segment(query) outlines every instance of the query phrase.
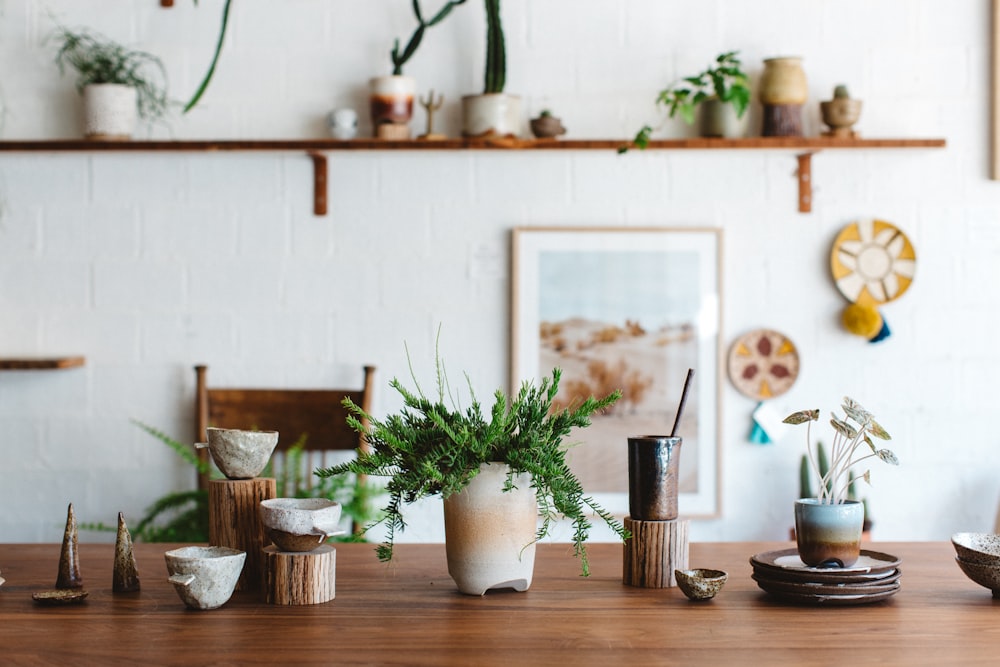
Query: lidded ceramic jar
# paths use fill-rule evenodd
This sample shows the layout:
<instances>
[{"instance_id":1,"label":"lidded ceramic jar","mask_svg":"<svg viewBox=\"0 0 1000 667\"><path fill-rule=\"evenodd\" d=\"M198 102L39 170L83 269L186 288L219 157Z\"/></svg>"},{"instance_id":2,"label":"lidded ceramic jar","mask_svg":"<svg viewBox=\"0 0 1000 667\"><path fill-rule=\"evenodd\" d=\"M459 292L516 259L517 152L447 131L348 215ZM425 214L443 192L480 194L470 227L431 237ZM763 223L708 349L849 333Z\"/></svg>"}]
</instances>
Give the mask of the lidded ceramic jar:
<instances>
[{"instance_id":1,"label":"lidded ceramic jar","mask_svg":"<svg viewBox=\"0 0 1000 667\"><path fill-rule=\"evenodd\" d=\"M764 69L758 87L759 100L766 105L802 105L808 100L808 86L806 76L801 64L802 57L777 57L764 59Z\"/></svg>"}]
</instances>

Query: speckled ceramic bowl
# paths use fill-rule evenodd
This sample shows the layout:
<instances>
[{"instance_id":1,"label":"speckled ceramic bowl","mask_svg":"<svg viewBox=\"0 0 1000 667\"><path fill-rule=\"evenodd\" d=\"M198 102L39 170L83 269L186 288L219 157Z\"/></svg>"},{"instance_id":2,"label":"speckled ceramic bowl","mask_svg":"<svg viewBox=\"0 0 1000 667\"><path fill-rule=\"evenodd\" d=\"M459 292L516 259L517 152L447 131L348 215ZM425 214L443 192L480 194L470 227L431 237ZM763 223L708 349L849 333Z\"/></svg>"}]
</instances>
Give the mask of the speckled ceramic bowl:
<instances>
[{"instance_id":1,"label":"speckled ceramic bowl","mask_svg":"<svg viewBox=\"0 0 1000 667\"><path fill-rule=\"evenodd\" d=\"M328 536L339 534L338 527L342 509L340 504L334 501L320 498L275 498L261 501L259 510L262 523L274 543L283 551L300 552L313 550L320 546Z\"/></svg>"},{"instance_id":2,"label":"speckled ceramic bowl","mask_svg":"<svg viewBox=\"0 0 1000 667\"><path fill-rule=\"evenodd\" d=\"M989 533L980 533L964 532L954 534L951 539L958 557L968 563L977 563L1000 567L1000 535Z\"/></svg>"},{"instance_id":3,"label":"speckled ceramic bowl","mask_svg":"<svg viewBox=\"0 0 1000 667\"><path fill-rule=\"evenodd\" d=\"M690 569L686 570L675 570L674 574L679 588L691 600L698 601L711 599L720 591L727 580L728 576L725 571L710 569Z\"/></svg>"},{"instance_id":4,"label":"speckled ceramic bowl","mask_svg":"<svg viewBox=\"0 0 1000 667\"><path fill-rule=\"evenodd\" d=\"M961 570L974 582L991 590L994 598L1000 598L1000 566L968 562L960 558L956 557L956 561Z\"/></svg>"},{"instance_id":5,"label":"speckled ceramic bowl","mask_svg":"<svg viewBox=\"0 0 1000 667\"><path fill-rule=\"evenodd\" d=\"M231 596L244 566L246 555L244 551L218 546L188 546L169 551L164 554L170 582L183 602L193 609L208 610L218 608L227 602Z\"/></svg>"},{"instance_id":6,"label":"speckled ceramic bowl","mask_svg":"<svg viewBox=\"0 0 1000 667\"><path fill-rule=\"evenodd\" d=\"M266 466L278 442L278 433L274 431L249 431L234 429L225 429L209 427L207 431L208 443L196 443L197 448L207 447L220 470L228 479L252 479L261 473Z\"/></svg>"}]
</instances>

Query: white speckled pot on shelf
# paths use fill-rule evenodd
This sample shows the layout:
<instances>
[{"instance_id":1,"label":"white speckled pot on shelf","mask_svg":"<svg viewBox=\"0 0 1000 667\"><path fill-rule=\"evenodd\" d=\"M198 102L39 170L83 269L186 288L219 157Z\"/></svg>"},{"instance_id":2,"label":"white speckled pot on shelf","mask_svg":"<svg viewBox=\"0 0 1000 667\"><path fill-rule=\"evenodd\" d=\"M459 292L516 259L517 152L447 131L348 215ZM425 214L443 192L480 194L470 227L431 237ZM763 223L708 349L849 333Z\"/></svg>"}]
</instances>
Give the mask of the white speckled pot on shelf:
<instances>
[{"instance_id":1,"label":"white speckled pot on shelf","mask_svg":"<svg viewBox=\"0 0 1000 667\"><path fill-rule=\"evenodd\" d=\"M463 491L444 499L445 534L448 569L460 592L471 595L482 595L489 589L510 588L523 592L530 587L533 572L538 511L536 498L529 475L522 473L515 478L516 489L504 493L503 489L509 467L503 464L492 463L483 465L480 472Z\"/></svg>"},{"instance_id":2,"label":"white speckled pot on shelf","mask_svg":"<svg viewBox=\"0 0 1000 667\"><path fill-rule=\"evenodd\" d=\"M245 563L246 553L239 550L218 546L189 546L165 552L165 559L170 581L184 603L193 609L208 610L220 607L230 599Z\"/></svg>"},{"instance_id":3,"label":"white speckled pot on shelf","mask_svg":"<svg viewBox=\"0 0 1000 667\"><path fill-rule=\"evenodd\" d=\"M463 119L462 134L467 137L518 137L521 132L521 100L518 96L502 93L470 95L462 97L462 115Z\"/></svg>"},{"instance_id":4,"label":"white speckled pot on shelf","mask_svg":"<svg viewBox=\"0 0 1000 667\"><path fill-rule=\"evenodd\" d=\"M119 84L91 84L84 87L83 92L84 136L89 139L108 140L129 140L134 132L137 120L137 93L135 87Z\"/></svg>"},{"instance_id":5,"label":"white speckled pot on shelf","mask_svg":"<svg viewBox=\"0 0 1000 667\"><path fill-rule=\"evenodd\" d=\"M284 552L302 552L311 551L323 544L328 536L342 533L338 529L342 509L340 504L334 501L322 498L275 498L262 500L259 509L261 520L270 538Z\"/></svg>"}]
</instances>

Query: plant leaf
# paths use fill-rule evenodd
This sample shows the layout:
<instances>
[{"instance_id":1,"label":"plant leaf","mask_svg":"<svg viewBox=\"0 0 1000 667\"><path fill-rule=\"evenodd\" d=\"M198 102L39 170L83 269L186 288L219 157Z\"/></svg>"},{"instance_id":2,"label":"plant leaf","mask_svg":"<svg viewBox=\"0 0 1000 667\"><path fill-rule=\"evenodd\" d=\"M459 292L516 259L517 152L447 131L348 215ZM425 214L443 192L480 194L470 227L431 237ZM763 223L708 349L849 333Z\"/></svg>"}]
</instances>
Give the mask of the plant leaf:
<instances>
[{"instance_id":1,"label":"plant leaf","mask_svg":"<svg viewBox=\"0 0 1000 667\"><path fill-rule=\"evenodd\" d=\"M845 421L832 417L829 423L842 435L852 441L858 434L857 430Z\"/></svg>"},{"instance_id":2,"label":"plant leaf","mask_svg":"<svg viewBox=\"0 0 1000 667\"><path fill-rule=\"evenodd\" d=\"M786 417L782 422L789 424L796 425L812 421L818 421L820 412L817 408L813 410L805 410L796 412Z\"/></svg>"},{"instance_id":3,"label":"plant leaf","mask_svg":"<svg viewBox=\"0 0 1000 667\"><path fill-rule=\"evenodd\" d=\"M877 456L883 461L889 464L894 465L899 465L899 461L895 454L891 451L887 449L882 449L877 451Z\"/></svg>"},{"instance_id":4,"label":"plant leaf","mask_svg":"<svg viewBox=\"0 0 1000 667\"><path fill-rule=\"evenodd\" d=\"M872 419L868 426L868 431L873 435L883 440L891 440L891 437L879 423Z\"/></svg>"}]
</instances>

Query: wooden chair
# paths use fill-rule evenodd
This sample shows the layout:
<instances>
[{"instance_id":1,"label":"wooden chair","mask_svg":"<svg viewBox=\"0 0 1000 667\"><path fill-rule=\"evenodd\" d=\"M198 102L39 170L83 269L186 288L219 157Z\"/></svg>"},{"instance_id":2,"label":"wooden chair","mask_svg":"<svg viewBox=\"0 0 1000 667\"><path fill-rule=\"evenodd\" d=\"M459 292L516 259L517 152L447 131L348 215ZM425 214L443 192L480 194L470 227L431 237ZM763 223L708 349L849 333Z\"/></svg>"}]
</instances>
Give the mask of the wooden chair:
<instances>
[{"instance_id":1,"label":"wooden chair","mask_svg":"<svg viewBox=\"0 0 1000 667\"><path fill-rule=\"evenodd\" d=\"M196 368L196 442L206 442L207 427L278 431L280 437L272 459L272 474L284 483L285 495L292 496L295 490L311 488L314 480L313 470L333 464L327 453L367 448L363 438L346 423L347 411L341 403L346 396L370 413L375 367L364 365L364 381L361 389L281 389L209 388L207 382L207 366L199 364ZM299 470L289 470L286 452L300 440L304 446ZM209 474L198 474L198 488L208 489ZM205 461L210 460L207 449L200 449L197 454Z\"/></svg>"}]
</instances>

